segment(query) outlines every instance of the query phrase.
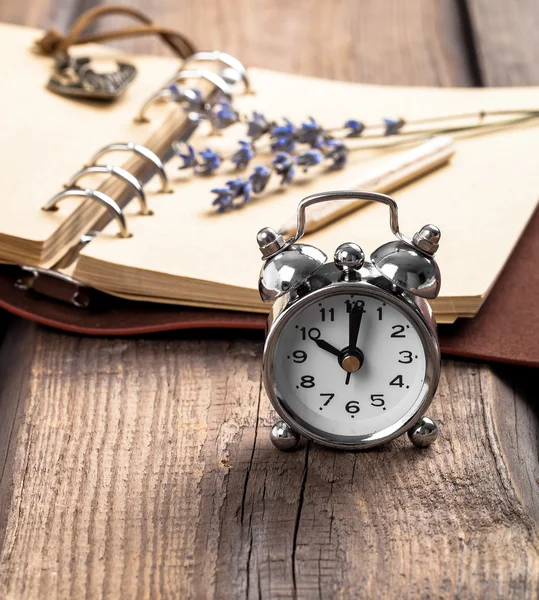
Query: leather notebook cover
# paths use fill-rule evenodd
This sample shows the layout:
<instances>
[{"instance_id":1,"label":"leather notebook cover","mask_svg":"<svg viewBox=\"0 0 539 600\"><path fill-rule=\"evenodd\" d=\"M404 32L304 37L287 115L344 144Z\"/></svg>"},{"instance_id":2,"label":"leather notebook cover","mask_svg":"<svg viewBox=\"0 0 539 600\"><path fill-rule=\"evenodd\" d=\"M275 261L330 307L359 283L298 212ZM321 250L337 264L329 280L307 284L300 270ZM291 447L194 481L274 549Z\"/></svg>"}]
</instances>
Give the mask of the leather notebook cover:
<instances>
[{"instance_id":1,"label":"leather notebook cover","mask_svg":"<svg viewBox=\"0 0 539 600\"><path fill-rule=\"evenodd\" d=\"M442 352L446 355L539 367L539 235L539 210L536 211L488 298L474 319L459 319L454 325L439 326ZM89 335L129 335L185 329L244 329L265 330L266 315L165 305L128 301L111 297L104 303L91 310L80 309L19 290L13 285L18 276L15 269L0 271L0 307L22 317L63 330Z\"/></svg>"}]
</instances>

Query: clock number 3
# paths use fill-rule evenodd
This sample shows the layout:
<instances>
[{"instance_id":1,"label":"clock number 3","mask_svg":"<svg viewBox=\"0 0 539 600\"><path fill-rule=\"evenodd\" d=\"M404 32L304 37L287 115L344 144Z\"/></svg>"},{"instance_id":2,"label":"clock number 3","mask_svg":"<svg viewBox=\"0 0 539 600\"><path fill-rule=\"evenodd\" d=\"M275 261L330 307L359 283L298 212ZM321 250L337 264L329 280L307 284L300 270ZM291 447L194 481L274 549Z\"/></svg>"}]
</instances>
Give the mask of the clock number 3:
<instances>
[{"instance_id":1,"label":"clock number 3","mask_svg":"<svg viewBox=\"0 0 539 600\"><path fill-rule=\"evenodd\" d=\"M412 352L408 351L400 351L399 354L402 358L399 359L398 363L408 364L412 363L413 359L413 357Z\"/></svg>"}]
</instances>

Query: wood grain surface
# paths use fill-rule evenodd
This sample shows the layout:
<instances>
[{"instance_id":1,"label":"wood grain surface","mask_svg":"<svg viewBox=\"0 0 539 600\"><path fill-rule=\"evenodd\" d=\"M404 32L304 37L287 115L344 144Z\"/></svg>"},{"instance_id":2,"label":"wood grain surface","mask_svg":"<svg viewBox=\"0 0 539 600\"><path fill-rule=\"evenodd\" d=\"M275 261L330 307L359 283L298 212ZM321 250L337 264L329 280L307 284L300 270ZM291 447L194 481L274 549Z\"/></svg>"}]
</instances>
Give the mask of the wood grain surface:
<instances>
[{"instance_id":1,"label":"wood grain surface","mask_svg":"<svg viewBox=\"0 0 539 600\"><path fill-rule=\"evenodd\" d=\"M430 414L441 422L441 439L425 452L416 450L404 439L365 453L340 453L309 445L294 454L278 454L268 440L274 417L260 380L261 339L240 334L189 333L140 339L91 339L60 333L4 316L0 363L0 598L248 598L447 598L539 598L539 499L537 371L444 359L440 387ZM539 11L531 0L515 3L455 0L376 0L224 1L142 3L138 5L160 21L187 31L200 48L218 47L241 57L248 64L343 79L390 83L449 85L538 83L539 65L525 44ZM2 0L0 19L63 30L92 1L70 2ZM135 42L130 47L163 52L158 42ZM510 69L518 63L518 77Z\"/></svg>"}]
</instances>

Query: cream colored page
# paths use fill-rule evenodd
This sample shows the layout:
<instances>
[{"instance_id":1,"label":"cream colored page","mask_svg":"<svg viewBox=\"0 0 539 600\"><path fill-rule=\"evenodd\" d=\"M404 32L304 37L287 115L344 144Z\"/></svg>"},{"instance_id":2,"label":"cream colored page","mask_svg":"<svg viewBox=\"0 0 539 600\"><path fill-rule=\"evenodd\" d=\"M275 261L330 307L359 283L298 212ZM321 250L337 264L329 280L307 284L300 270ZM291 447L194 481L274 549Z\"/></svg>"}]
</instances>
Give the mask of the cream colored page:
<instances>
[{"instance_id":1,"label":"cream colored page","mask_svg":"<svg viewBox=\"0 0 539 600\"><path fill-rule=\"evenodd\" d=\"M55 213L45 213L39 209L51 197L62 189L62 185L101 147L112 142L143 141L149 133L148 128L135 125L132 121L142 102L170 76L179 61L155 57L128 57L128 61L136 64L139 74L123 96L113 103L96 103L73 100L51 93L45 87L53 66L53 58L34 55L30 50L33 42L43 34L39 30L10 25L0 24L0 78L4 85L0 97L0 112L2 119L0 134L0 160L3 165L0 202L0 233L36 241L46 240L69 215L78 202L66 200ZM80 55L108 55L111 51L97 46L84 46L75 51Z\"/></svg>"},{"instance_id":2,"label":"cream colored page","mask_svg":"<svg viewBox=\"0 0 539 600\"><path fill-rule=\"evenodd\" d=\"M299 174L295 184L283 189L275 188L243 209L219 215L211 209L211 188L222 186L234 173L220 174L210 178L196 177L177 170L178 162L171 161L167 168L176 188L174 194L154 197L151 202L156 215L148 219L134 215L136 208L131 206L129 224L134 235L131 239L119 240L112 225L83 251L83 255L136 269L122 283L121 289L135 293L145 276L144 270L209 281L255 290L261 263L255 241L256 232L265 225L277 227L293 214L300 199L309 194L326 190L354 188L357 180L371 169L373 160L382 160L386 153L364 152L351 153L349 164L345 170L310 178ZM441 227L443 235L439 258L443 278L442 293L443 297L481 296L488 290L507 258L535 207L539 190L539 170L535 164L539 149L539 127L508 130L488 136L459 140L452 164L393 194L399 203L402 230L410 236L423 224L433 222ZM288 117L297 123L311 114L326 126L337 126L351 116L373 123L388 115L402 115L409 119L462 112L539 106L539 89L454 90L450 89L396 88L339 83L254 69L250 72L258 95L239 98L237 103L244 113L255 108L273 118ZM336 246L346 240L356 241L369 253L382 243L391 239L387 209L381 205L364 209L304 239L323 248L331 257ZM199 149L207 145L224 151L244 135L244 126L237 125L222 138L198 136L194 143ZM252 165L267 162L267 157L258 157Z\"/></svg>"}]
</instances>

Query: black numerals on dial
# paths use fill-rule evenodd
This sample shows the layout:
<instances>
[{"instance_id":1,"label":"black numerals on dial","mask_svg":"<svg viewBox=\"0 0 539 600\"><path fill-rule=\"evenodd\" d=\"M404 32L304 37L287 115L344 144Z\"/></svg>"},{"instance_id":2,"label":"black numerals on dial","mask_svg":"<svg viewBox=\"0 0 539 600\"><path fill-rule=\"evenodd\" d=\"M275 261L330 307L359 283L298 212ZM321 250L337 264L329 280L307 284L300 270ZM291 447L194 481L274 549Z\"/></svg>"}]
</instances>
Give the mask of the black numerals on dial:
<instances>
[{"instance_id":1,"label":"black numerals on dial","mask_svg":"<svg viewBox=\"0 0 539 600\"><path fill-rule=\"evenodd\" d=\"M371 405L377 407L382 407L385 405L385 401L383 395L384 394L374 394L370 396L371 400Z\"/></svg>"},{"instance_id":2,"label":"black numerals on dial","mask_svg":"<svg viewBox=\"0 0 539 600\"><path fill-rule=\"evenodd\" d=\"M328 405L335 396L335 394L331 393L321 393L320 396L326 398L326 401L324 402L322 407L320 407L320 410L322 410L322 408Z\"/></svg>"},{"instance_id":3,"label":"black numerals on dial","mask_svg":"<svg viewBox=\"0 0 539 600\"><path fill-rule=\"evenodd\" d=\"M302 338L302 340L306 340L308 336L311 340L316 340L320 338L321 334L320 330L316 328L310 328L308 331L305 327L301 327L300 330Z\"/></svg>"},{"instance_id":4,"label":"black numerals on dial","mask_svg":"<svg viewBox=\"0 0 539 600\"><path fill-rule=\"evenodd\" d=\"M327 309L323 307L321 309L320 307L321 319L323 323L327 319L332 322L335 320L335 310L336 309L332 308Z\"/></svg>"},{"instance_id":5,"label":"black numerals on dial","mask_svg":"<svg viewBox=\"0 0 539 600\"><path fill-rule=\"evenodd\" d=\"M360 411L359 402L357 401L352 400L347 403L345 407L346 412L350 414L355 414L359 412Z\"/></svg>"},{"instance_id":6,"label":"black numerals on dial","mask_svg":"<svg viewBox=\"0 0 539 600\"><path fill-rule=\"evenodd\" d=\"M393 332L390 337L393 338L404 338L406 337L404 333L405 329L405 326L401 325L393 325L392 328Z\"/></svg>"},{"instance_id":7,"label":"black numerals on dial","mask_svg":"<svg viewBox=\"0 0 539 600\"><path fill-rule=\"evenodd\" d=\"M390 380L390 385L395 386L397 386L401 388L404 386L403 379L402 375L397 375L391 382Z\"/></svg>"},{"instance_id":8,"label":"black numerals on dial","mask_svg":"<svg viewBox=\"0 0 539 600\"><path fill-rule=\"evenodd\" d=\"M381 306L377 308L378 318L379 321L382 321L383 317L383 309Z\"/></svg>"},{"instance_id":9,"label":"black numerals on dial","mask_svg":"<svg viewBox=\"0 0 539 600\"><path fill-rule=\"evenodd\" d=\"M365 307L365 305L364 301L360 300L355 301L351 301L347 299L345 302L346 308L346 312L349 313L354 309L357 308L361 308L364 312L365 310L364 305Z\"/></svg>"},{"instance_id":10,"label":"black numerals on dial","mask_svg":"<svg viewBox=\"0 0 539 600\"><path fill-rule=\"evenodd\" d=\"M301 379L300 386L304 388L311 388L315 387L315 380L314 376L310 375L305 375L301 377Z\"/></svg>"},{"instance_id":11,"label":"black numerals on dial","mask_svg":"<svg viewBox=\"0 0 539 600\"><path fill-rule=\"evenodd\" d=\"M307 354L306 352L301 350L297 350L292 353L292 358L294 363L302 363L306 361L307 359Z\"/></svg>"},{"instance_id":12,"label":"black numerals on dial","mask_svg":"<svg viewBox=\"0 0 539 600\"><path fill-rule=\"evenodd\" d=\"M401 363L405 364L409 364L413 362L413 357L412 352L408 351L400 351L399 354L401 358L400 358L398 362Z\"/></svg>"}]
</instances>

